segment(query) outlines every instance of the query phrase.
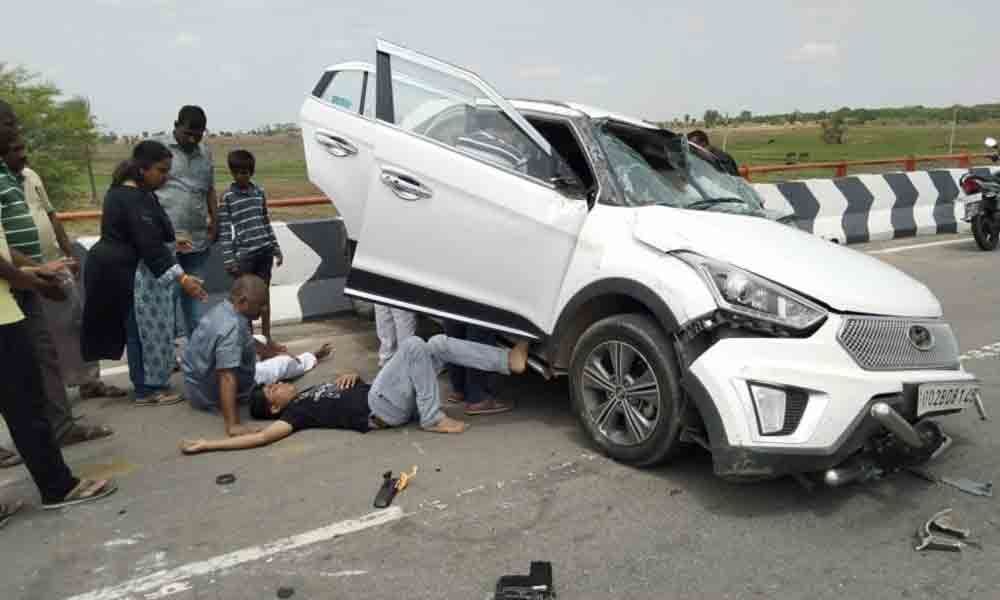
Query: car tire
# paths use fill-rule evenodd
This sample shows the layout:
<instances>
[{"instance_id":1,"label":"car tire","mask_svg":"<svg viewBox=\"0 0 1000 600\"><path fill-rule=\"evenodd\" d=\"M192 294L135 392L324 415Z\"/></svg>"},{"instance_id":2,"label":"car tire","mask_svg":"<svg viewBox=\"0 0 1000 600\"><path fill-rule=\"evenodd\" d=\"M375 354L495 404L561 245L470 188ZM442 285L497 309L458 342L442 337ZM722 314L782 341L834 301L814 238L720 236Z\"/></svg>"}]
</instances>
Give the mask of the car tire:
<instances>
[{"instance_id":1,"label":"car tire","mask_svg":"<svg viewBox=\"0 0 1000 600\"><path fill-rule=\"evenodd\" d=\"M648 466L664 461L679 449L683 402L674 350L659 325L643 314L626 314L608 317L593 324L581 335L574 348L570 369L570 391L574 409L585 432L607 455L621 462L637 466Z\"/></svg>"}]
</instances>

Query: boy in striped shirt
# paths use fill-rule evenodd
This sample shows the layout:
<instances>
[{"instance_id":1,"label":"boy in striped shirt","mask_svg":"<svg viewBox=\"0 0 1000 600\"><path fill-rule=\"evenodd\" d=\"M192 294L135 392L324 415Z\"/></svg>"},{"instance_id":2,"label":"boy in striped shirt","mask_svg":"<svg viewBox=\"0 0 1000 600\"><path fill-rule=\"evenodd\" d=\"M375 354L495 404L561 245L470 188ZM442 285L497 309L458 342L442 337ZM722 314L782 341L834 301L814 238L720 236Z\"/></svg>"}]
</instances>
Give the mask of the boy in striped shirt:
<instances>
[{"instance_id":1,"label":"boy in striped shirt","mask_svg":"<svg viewBox=\"0 0 1000 600\"><path fill-rule=\"evenodd\" d=\"M219 237L222 247L225 269L234 279L243 274L253 274L263 279L269 287L274 260L280 268L283 262L282 254L269 219L264 190L251 181L255 169L255 157L247 150L234 150L227 155L228 165L234 180L229 189L223 196L218 208L219 220ZM269 290L267 300L261 313L262 331L268 345L275 351L284 352L284 347L274 343L271 337L269 299Z\"/></svg>"}]
</instances>

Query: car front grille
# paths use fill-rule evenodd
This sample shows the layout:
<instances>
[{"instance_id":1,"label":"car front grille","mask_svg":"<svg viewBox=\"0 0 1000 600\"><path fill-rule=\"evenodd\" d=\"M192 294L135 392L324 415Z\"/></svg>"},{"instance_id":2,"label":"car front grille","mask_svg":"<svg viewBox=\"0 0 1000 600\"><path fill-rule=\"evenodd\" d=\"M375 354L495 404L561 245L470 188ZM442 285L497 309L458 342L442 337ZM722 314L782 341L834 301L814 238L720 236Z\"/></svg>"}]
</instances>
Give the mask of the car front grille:
<instances>
[{"instance_id":1,"label":"car front grille","mask_svg":"<svg viewBox=\"0 0 1000 600\"><path fill-rule=\"evenodd\" d=\"M960 367L957 341L949 324L939 321L881 317L846 317L837 336L839 342L862 369L875 371L937 369L956 369ZM915 326L926 328L931 334L934 343L926 350L919 349L910 341L910 329Z\"/></svg>"}]
</instances>

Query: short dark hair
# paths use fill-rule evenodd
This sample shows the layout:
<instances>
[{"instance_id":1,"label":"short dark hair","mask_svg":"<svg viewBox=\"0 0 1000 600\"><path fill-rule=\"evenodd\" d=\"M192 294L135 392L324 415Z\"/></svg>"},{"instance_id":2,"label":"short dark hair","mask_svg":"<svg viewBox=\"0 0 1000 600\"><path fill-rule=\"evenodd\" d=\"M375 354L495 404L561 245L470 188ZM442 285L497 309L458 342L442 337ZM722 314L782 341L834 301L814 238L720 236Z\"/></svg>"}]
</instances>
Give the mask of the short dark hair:
<instances>
[{"instance_id":1,"label":"short dark hair","mask_svg":"<svg viewBox=\"0 0 1000 600\"><path fill-rule=\"evenodd\" d=\"M227 162L230 170L243 169L248 169L251 175L253 175L255 171L255 156L250 152L243 149L238 149L230 152L227 157Z\"/></svg>"},{"instance_id":2,"label":"short dark hair","mask_svg":"<svg viewBox=\"0 0 1000 600\"><path fill-rule=\"evenodd\" d=\"M0 160L9 152L12 146L20 137L20 131L15 127L10 127L0 124Z\"/></svg>"},{"instance_id":3,"label":"short dark hair","mask_svg":"<svg viewBox=\"0 0 1000 600\"><path fill-rule=\"evenodd\" d=\"M690 132L687 136L689 140L693 141L697 144L707 146L710 142L707 133L703 130L698 129Z\"/></svg>"},{"instance_id":4,"label":"short dark hair","mask_svg":"<svg viewBox=\"0 0 1000 600\"><path fill-rule=\"evenodd\" d=\"M249 399L249 404L250 414L252 418L260 420L273 420L279 416L274 414L270 411L270 404L264 391L264 386L258 384L252 388Z\"/></svg>"},{"instance_id":5,"label":"short dark hair","mask_svg":"<svg viewBox=\"0 0 1000 600\"><path fill-rule=\"evenodd\" d=\"M177 124L182 125L187 125L195 129L205 129L207 122L207 118L205 112L200 106L192 105L185 105L179 111L177 120Z\"/></svg>"}]
</instances>

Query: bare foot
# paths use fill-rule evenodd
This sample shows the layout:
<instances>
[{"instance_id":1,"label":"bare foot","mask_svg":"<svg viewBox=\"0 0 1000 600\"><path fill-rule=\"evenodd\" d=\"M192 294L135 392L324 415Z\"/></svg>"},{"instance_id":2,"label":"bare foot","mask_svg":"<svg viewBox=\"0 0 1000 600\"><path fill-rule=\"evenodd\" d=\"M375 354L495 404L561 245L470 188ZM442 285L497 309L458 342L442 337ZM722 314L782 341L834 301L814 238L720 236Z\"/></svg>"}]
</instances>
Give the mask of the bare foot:
<instances>
[{"instance_id":1,"label":"bare foot","mask_svg":"<svg viewBox=\"0 0 1000 600\"><path fill-rule=\"evenodd\" d=\"M466 428L466 424L462 422L447 416L445 416L435 424L431 426L422 428L426 431L438 433L453 433L455 434L464 432Z\"/></svg>"},{"instance_id":2,"label":"bare foot","mask_svg":"<svg viewBox=\"0 0 1000 600\"><path fill-rule=\"evenodd\" d=\"M321 361L328 357L333 351L333 346L329 343L324 343L321 348L314 352L314 355L318 361Z\"/></svg>"},{"instance_id":3,"label":"bare foot","mask_svg":"<svg viewBox=\"0 0 1000 600\"><path fill-rule=\"evenodd\" d=\"M521 341L510 350L508 359L510 372L513 374L521 374L526 370L529 345L528 341Z\"/></svg>"}]
</instances>

